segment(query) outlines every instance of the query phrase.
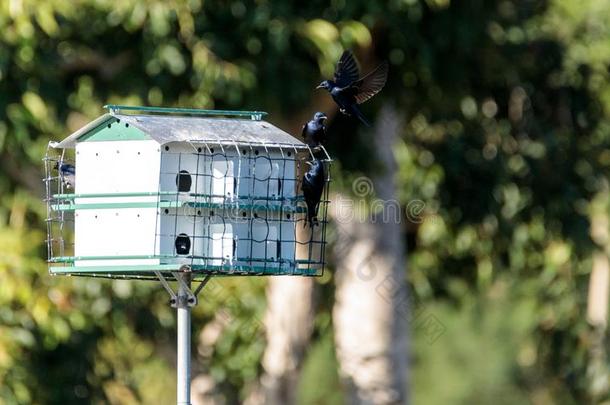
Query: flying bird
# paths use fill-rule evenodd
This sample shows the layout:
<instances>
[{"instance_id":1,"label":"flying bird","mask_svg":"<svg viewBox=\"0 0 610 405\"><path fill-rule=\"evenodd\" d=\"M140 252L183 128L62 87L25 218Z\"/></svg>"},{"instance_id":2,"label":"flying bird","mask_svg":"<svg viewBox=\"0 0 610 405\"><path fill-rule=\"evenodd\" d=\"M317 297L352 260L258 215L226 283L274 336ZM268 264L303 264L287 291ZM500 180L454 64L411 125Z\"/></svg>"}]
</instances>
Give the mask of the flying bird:
<instances>
[{"instance_id":1,"label":"flying bird","mask_svg":"<svg viewBox=\"0 0 610 405\"><path fill-rule=\"evenodd\" d=\"M56 162L56 168L59 172L61 180L66 187L74 189L75 181L75 166L66 163L60 162Z\"/></svg>"},{"instance_id":2,"label":"flying bird","mask_svg":"<svg viewBox=\"0 0 610 405\"><path fill-rule=\"evenodd\" d=\"M377 94L384 86L387 80L388 68L388 63L385 61L372 71L360 79L359 67L351 51L345 50L337 64L334 75L333 80L324 80L317 87L317 89L323 88L329 92L343 114L358 117L365 125L370 126L370 122L363 115L358 106Z\"/></svg>"},{"instance_id":3,"label":"flying bird","mask_svg":"<svg viewBox=\"0 0 610 405\"><path fill-rule=\"evenodd\" d=\"M325 172L323 163L320 159L314 158L313 162L305 162L310 165L310 169L305 173L302 184L302 188L307 208L307 221L313 229L314 223L318 224L317 215L320 202L325 184Z\"/></svg>"},{"instance_id":4,"label":"flying bird","mask_svg":"<svg viewBox=\"0 0 610 405\"><path fill-rule=\"evenodd\" d=\"M321 112L316 112L311 120L304 125L302 129L302 137L305 142L310 148L314 148L319 146L325 140L326 136L326 128L323 122L328 118L325 114Z\"/></svg>"}]
</instances>

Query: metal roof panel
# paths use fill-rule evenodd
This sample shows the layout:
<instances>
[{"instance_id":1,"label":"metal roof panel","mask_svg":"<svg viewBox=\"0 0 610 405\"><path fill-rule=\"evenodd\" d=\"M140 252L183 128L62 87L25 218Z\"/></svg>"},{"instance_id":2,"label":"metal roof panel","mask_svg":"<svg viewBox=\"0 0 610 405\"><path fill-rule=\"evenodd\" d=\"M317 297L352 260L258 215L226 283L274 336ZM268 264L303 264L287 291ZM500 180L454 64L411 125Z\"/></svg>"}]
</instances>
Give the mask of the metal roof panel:
<instances>
[{"instance_id":1,"label":"metal roof panel","mask_svg":"<svg viewBox=\"0 0 610 405\"><path fill-rule=\"evenodd\" d=\"M258 146L279 147L308 148L303 142L268 122L259 120L220 118L192 116L129 114L119 114L115 113L102 116L77 131L55 146L61 148L73 148L80 137L112 118L116 118L139 129L161 145L171 142L184 142L218 144L253 144Z\"/></svg>"}]
</instances>

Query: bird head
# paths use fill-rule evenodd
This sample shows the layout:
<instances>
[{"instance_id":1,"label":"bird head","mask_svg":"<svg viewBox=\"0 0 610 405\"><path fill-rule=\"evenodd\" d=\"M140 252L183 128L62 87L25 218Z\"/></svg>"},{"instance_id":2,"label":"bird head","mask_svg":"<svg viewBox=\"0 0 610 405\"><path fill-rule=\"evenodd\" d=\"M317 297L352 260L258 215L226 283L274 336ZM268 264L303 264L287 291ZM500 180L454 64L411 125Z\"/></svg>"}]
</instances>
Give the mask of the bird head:
<instances>
[{"instance_id":1,"label":"bird head","mask_svg":"<svg viewBox=\"0 0 610 405\"><path fill-rule=\"evenodd\" d=\"M316 122L320 122L320 123L327 119L327 116L322 112L316 112L314 115L314 119Z\"/></svg>"},{"instance_id":2,"label":"bird head","mask_svg":"<svg viewBox=\"0 0 610 405\"><path fill-rule=\"evenodd\" d=\"M315 88L318 89L325 89L330 90L331 86L329 81L328 80L324 80Z\"/></svg>"},{"instance_id":3,"label":"bird head","mask_svg":"<svg viewBox=\"0 0 610 405\"><path fill-rule=\"evenodd\" d=\"M312 161L305 161L306 164L310 166L312 172L318 171L319 170L322 163L318 158L313 158Z\"/></svg>"}]
</instances>

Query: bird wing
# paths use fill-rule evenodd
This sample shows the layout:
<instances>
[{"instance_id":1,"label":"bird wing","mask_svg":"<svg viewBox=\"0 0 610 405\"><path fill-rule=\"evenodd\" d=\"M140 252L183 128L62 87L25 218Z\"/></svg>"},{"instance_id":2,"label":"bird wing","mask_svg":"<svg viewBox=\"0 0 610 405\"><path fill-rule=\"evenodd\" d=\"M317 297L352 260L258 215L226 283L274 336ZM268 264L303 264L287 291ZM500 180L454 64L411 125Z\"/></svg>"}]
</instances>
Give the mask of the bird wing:
<instances>
[{"instance_id":1,"label":"bird wing","mask_svg":"<svg viewBox=\"0 0 610 405\"><path fill-rule=\"evenodd\" d=\"M382 62L378 67L356 82L350 87L352 93L357 103L362 104L380 91L384 86L386 82L389 68L387 62Z\"/></svg>"},{"instance_id":2,"label":"bird wing","mask_svg":"<svg viewBox=\"0 0 610 405\"><path fill-rule=\"evenodd\" d=\"M337 64L335 71L333 80L338 87L346 87L350 85L354 82L358 80L359 76L359 68L357 63L351 51L347 50L343 52L343 53L340 59Z\"/></svg>"},{"instance_id":3,"label":"bird wing","mask_svg":"<svg viewBox=\"0 0 610 405\"><path fill-rule=\"evenodd\" d=\"M73 165L67 164L62 164L60 168L60 171L64 174L70 174L74 175L75 173L75 168Z\"/></svg>"}]
</instances>

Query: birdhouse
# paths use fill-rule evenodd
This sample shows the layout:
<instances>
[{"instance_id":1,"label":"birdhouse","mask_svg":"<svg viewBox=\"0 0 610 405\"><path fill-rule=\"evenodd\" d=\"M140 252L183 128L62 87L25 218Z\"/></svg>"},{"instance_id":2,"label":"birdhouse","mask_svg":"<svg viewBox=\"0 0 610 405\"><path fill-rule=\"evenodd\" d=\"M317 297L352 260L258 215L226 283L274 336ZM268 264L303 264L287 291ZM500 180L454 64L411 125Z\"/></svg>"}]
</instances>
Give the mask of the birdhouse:
<instances>
[{"instance_id":1,"label":"birdhouse","mask_svg":"<svg viewBox=\"0 0 610 405\"><path fill-rule=\"evenodd\" d=\"M296 138L262 119L266 113L115 106L106 106L110 111L59 142L50 143L45 160L48 224L49 269L52 274L63 274L131 278L157 278L156 273L170 274L176 271L188 271L195 275L319 275L323 271L328 187L326 183L318 209L318 225L306 224L307 210L301 187L303 173L314 158L322 161L327 184L330 160L323 147L313 150Z\"/></svg>"}]
</instances>

